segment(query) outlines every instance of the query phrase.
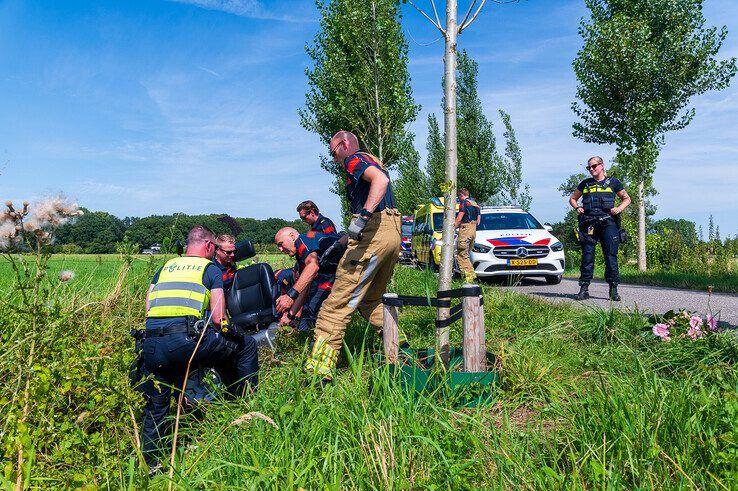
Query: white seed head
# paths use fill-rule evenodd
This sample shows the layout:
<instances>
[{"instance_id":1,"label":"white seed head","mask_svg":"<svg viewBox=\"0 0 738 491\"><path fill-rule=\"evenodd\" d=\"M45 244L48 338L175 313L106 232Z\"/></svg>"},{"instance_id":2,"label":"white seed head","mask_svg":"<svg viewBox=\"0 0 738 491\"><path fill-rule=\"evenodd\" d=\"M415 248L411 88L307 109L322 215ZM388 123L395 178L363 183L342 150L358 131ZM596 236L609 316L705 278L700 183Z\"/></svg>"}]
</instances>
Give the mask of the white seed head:
<instances>
[{"instance_id":1,"label":"white seed head","mask_svg":"<svg viewBox=\"0 0 738 491\"><path fill-rule=\"evenodd\" d=\"M75 273L73 271L69 270L64 270L59 273L59 279L61 282L65 282L71 280L75 277Z\"/></svg>"}]
</instances>

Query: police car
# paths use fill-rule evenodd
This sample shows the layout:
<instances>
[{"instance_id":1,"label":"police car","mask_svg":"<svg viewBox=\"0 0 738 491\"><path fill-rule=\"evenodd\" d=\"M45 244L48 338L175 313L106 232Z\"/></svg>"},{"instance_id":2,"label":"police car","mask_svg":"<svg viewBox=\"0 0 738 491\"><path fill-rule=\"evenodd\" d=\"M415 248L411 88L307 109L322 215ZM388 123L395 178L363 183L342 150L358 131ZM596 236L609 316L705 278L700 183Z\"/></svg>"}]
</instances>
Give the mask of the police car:
<instances>
[{"instance_id":1,"label":"police car","mask_svg":"<svg viewBox=\"0 0 738 491\"><path fill-rule=\"evenodd\" d=\"M550 233L550 226L544 226L529 213L517 207L509 206L482 207L480 224L477 228L476 239L470 256L477 278L515 276L544 277L548 284L560 284L565 265L564 245Z\"/></svg>"}]
</instances>

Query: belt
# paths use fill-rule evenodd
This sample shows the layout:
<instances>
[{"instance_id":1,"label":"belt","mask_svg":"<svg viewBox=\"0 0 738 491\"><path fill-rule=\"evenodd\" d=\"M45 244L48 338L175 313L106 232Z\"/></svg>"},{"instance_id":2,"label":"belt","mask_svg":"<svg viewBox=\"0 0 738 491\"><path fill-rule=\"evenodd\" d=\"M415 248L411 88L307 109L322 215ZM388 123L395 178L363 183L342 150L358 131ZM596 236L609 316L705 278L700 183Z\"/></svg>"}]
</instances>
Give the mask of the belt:
<instances>
[{"instance_id":1,"label":"belt","mask_svg":"<svg viewBox=\"0 0 738 491\"><path fill-rule=\"evenodd\" d=\"M146 336L162 336L170 334L179 333L187 333L189 328L185 325L178 325L176 326L171 326L163 328L150 329L146 329Z\"/></svg>"}]
</instances>

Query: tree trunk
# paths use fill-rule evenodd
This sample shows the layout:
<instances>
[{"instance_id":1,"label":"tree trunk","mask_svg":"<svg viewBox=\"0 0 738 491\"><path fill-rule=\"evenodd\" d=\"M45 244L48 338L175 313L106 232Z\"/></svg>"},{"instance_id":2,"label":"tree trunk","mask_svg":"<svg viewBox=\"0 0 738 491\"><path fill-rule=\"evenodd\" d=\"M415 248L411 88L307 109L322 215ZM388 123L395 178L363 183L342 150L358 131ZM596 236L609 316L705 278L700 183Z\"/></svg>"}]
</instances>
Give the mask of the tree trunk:
<instances>
[{"instance_id":1,"label":"tree trunk","mask_svg":"<svg viewBox=\"0 0 738 491\"><path fill-rule=\"evenodd\" d=\"M637 191L638 195L638 270L642 272L646 271L647 267L646 248L645 197L645 190L644 192L645 185L643 179L639 179Z\"/></svg>"},{"instance_id":2,"label":"tree trunk","mask_svg":"<svg viewBox=\"0 0 738 491\"><path fill-rule=\"evenodd\" d=\"M445 150L444 216L441 259L439 278L439 290L448 290L451 286L453 267L454 229L456 194L457 168L456 88L456 54L458 29L457 24L457 0L446 0L446 11L445 50L444 61L445 67L444 90L445 103L444 112ZM437 329L437 348L443 363L448 366L449 358L449 327ZM449 318L449 309L441 307L438 311L438 320Z\"/></svg>"}]
</instances>

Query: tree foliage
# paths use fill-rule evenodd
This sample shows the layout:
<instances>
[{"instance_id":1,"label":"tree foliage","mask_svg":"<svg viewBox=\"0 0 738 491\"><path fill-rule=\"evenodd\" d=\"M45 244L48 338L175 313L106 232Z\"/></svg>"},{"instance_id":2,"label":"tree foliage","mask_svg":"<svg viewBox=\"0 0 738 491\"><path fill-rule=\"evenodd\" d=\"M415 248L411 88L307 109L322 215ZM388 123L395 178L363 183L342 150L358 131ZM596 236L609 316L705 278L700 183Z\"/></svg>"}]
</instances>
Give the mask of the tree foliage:
<instances>
[{"instance_id":1,"label":"tree foliage","mask_svg":"<svg viewBox=\"0 0 738 491\"><path fill-rule=\"evenodd\" d=\"M503 193L505 197L511 204L515 204L527 211L529 210L532 202L529 185L523 184L522 175L522 153L515 134L515 131L512 125L510 115L500 108L499 112L505 128L504 136L506 144L505 149L505 177L503 180Z\"/></svg>"},{"instance_id":2,"label":"tree foliage","mask_svg":"<svg viewBox=\"0 0 738 491\"><path fill-rule=\"evenodd\" d=\"M320 30L307 51L314 65L306 70L309 87L304 108L299 111L302 127L315 133L327 144L334 133L340 130L349 130L356 134L363 149L375 155L389 168L395 168L401 161L413 159L412 136L406 126L416 118L419 107L414 104L407 65L408 57L408 46L401 28L401 13L398 0L329 0L325 3L318 0L317 5L321 15ZM340 196L345 216L347 211L344 185L346 172L328 157L323 157L321 166L335 176L336 180L332 191Z\"/></svg>"},{"instance_id":3,"label":"tree foliage","mask_svg":"<svg viewBox=\"0 0 738 491\"><path fill-rule=\"evenodd\" d=\"M115 244L122 239L125 229L124 223L118 218L106 212L99 211L93 212L83 208L84 214L73 221L63 225L56 231L56 243L74 245L86 253L94 253L99 254L115 252Z\"/></svg>"},{"instance_id":4,"label":"tree foliage","mask_svg":"<svg viewBox=\"0 0 738 491\"><path fill-rule=\"evenodd\" d=\"M411 215L422 203L427 201L430 196L427 177L420 168L420 155L412 146L409 152L407 158L401 160L398 165L399 177L393 184L393 188L399 211L404 215Z\"/></svg>"},{"instance_id":5,"label":"tree foliage","mask_svg":"<svg viewBox=\"0 0 738 491\"><path fill-rule=\"evenodd\" d=\"M592 16L581 21L579 32L585 42L573 64L579 83L572 109L581 120L574 123L574 135L588 142L616 145L619 163L636 182L640 194L650 183L666 132L685 128L694 117L696 111L688 106L692 97L710 90L719 90L727 87L736 70L736 58L720 61L716 57L727 34L726 28L706 27L702 7L703 0L585 0ZM639 267L645 270L645 209L639 206Z\"/></svg>"},{"instance_id":6,"label":"tree foliage","mask_svg":"<svg viewBox=\"0 0 738 491\"><path fill-rule=\"evenodd\" d=\"M528 186L522 183L522 155L509 114L502 110L498 110L505 129L503 134L506 143L504 155L499 153L492 123L484 113L478 93L478 64L464 50L458 54L457 95L457 118L458 148L457 188L467 188L475 199L480 202L516 203L526 209L530 207L531 199ZM437 119L433 113L428 116L429 135L426 145L428 154L426 168L430 193L438 196L445 180L445 147Z\"/></svg>"}]
</instances>

